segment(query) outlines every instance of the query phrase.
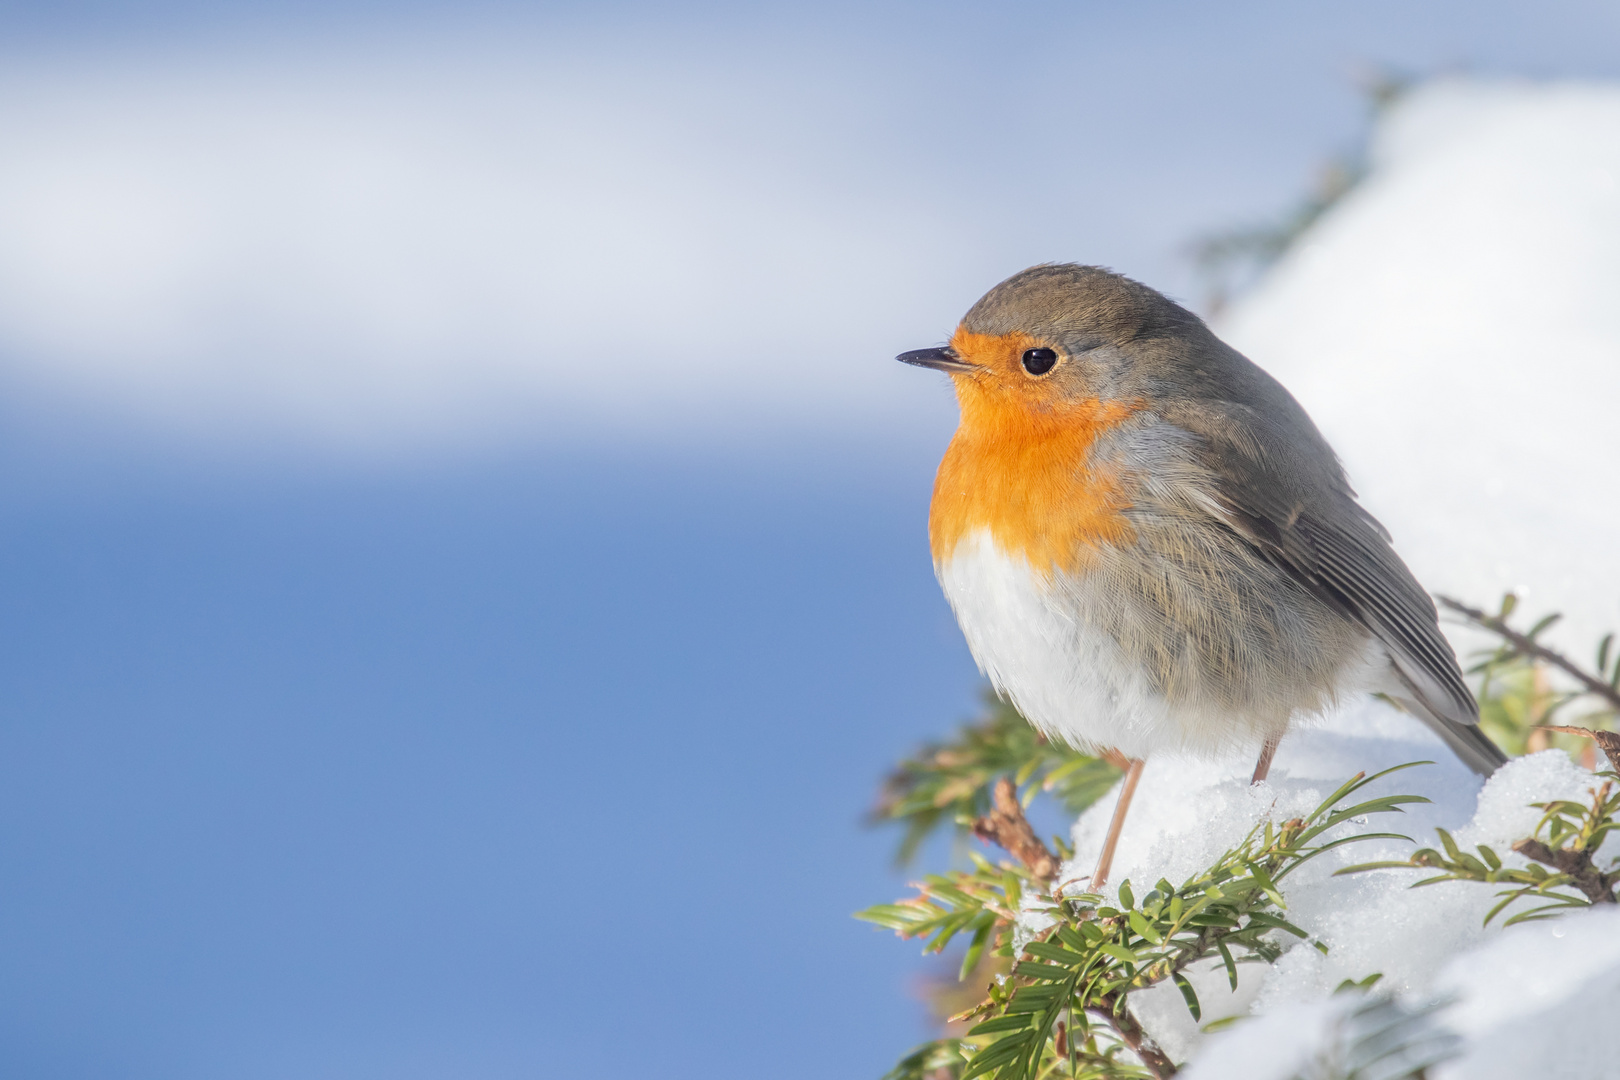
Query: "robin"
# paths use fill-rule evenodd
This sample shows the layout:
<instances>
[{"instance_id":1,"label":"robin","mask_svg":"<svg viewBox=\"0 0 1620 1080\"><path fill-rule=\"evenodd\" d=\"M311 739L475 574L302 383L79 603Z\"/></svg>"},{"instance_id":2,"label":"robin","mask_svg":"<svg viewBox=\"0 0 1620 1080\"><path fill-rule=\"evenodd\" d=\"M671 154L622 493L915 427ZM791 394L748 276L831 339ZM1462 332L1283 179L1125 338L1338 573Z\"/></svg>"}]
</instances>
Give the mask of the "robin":
<instances>
[{"instance_id":1,"label":"robin","mask_svg":"<svg viewBox=\"0 0 1620 1080\"><path fill-rule=\"evenodd\" d=\"M1063 263L1031 267L996 286L970 309L947 346L904 353L896 359L950 374L962 417L937 474L930 514L930 538L936 573L976 660L993 684L1043 733L1091 752L1115 752L1128 760L1125 780L1092 888L1101 888L1145 757L1158 750L1208 755L1244 744L1261 748L1253 780L1260 783L1292 718L1319 712L1348 692L1387 693L1431 728L1472 769L1487 776L1507 759L1478 727L1478 709L1438 624L1435 605L1394 551L1386 530L1359 504L1333 451L1289 391L1214 334L1197 316L1147 286L1100 268Z\"/></svg>"}]
</instances>

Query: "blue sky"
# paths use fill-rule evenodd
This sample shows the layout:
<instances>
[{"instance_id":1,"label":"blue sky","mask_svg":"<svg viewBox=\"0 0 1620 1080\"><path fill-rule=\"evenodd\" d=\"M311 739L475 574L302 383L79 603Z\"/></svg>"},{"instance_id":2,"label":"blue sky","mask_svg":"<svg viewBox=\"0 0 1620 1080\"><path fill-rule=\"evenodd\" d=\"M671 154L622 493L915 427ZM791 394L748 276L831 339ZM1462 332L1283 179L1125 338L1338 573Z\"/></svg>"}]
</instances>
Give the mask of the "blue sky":
<instances>
[{"instance_id":1,"label":"blue sky","mask_svg":"<svg viewBox=\"0 0 1620 1080\"><path fill-rule=\"evenodd\" d=\"M969 704L975 681L935 591L915 527L925 496L899 477L927 466L915 457L873 483L836 489L798 464L717 472L573 459L366 483L336 481L248 491L144 492L129 501L31 514L6 530L4 818L3 1051L11 1076L273 1076L632 1075L669 1058L677 1075L707 1057L741 1073L768 1069L782 1046L823 1040L818 1059L868 1071L920 1030L904 991L905 950L847 917L894 886L884 839L856 827L881 764ZM725 1018L718 1001L727 986L745 987Z\"/></svg>"},{"instance_id":2,"label":"blue sky","mask_svg":"<svg viewBox=\"0 0 1620 1080\"><path fill-rule=\"evenodd\" d=\"M1285 211L1325 157L1355 145L1366 115L1352 83L1358 64L1604 78L1620 68L1612 7L1461 4L745 7L110 4L0 8L6 58L0 128L29 136L0 172L0 233L22 239L0 258L0 381L8 423L1 464L0 1065L8 1076L50 1078L878 1075L926 1030L907 991L914 951L847 918L898 889L887 838L857 823L885 764L970 713L980 684L932 579L923 535L929 479L953 418L944 386L888 358L944 338L966 305L1003 275L1045 258L1107 263L1196 301L1185 245L1201 233Z\"/></svg>"}]
</instances>

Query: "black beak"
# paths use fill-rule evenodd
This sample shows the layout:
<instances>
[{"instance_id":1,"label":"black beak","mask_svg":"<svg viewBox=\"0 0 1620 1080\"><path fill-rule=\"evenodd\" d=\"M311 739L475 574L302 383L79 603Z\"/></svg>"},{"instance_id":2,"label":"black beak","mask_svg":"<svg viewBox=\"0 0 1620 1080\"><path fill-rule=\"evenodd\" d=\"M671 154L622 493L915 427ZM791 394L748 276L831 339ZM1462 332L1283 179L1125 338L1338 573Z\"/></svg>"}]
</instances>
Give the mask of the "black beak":
<instances>
[{"instance_id":1,"label":"black beak","mask_svg":"<svg viewBox=\"0 0 1620 1080\"><path fill-rule=\"evenodd\" d=\"M975 366L965 362L949 347L909 351L895 357L899 362L951 373L963 373L976 370Z\"/></svg>"}]
</instances>

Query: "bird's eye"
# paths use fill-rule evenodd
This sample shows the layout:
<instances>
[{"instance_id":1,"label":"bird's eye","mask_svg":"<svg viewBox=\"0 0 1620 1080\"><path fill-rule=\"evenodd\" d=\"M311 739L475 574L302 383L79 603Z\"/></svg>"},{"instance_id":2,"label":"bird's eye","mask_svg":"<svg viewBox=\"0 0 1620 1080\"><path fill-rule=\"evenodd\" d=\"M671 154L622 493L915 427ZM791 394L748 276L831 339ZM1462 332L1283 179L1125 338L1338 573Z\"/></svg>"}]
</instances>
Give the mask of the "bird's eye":
<instances>
[{"instance_id":1,"label":"bird's eye","mask_svg":"<svg viewBox=\"0 0 1620 1080\"><path fill-rule=\"evenodd\" d=\"M1027 350L1022 354L1022 366L1031 375L1040 376L1045 374L1052 369L1058 358L1056 352L1050 348L1040 347Z\"/></svg>"}]
</instances>

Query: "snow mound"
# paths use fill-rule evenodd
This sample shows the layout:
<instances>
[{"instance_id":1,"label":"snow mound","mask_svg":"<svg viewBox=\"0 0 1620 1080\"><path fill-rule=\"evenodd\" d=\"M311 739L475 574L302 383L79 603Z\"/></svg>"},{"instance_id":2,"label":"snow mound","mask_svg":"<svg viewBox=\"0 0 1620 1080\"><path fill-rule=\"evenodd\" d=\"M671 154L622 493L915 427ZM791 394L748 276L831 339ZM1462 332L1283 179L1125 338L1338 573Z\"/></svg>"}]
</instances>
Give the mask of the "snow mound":
<instances>
[{"instance_id":1,"label":"snow mound","mask_svg":"<svg viewBox=\"0 0 1620 1080\"><path fill-rule=\"evenodd\" d=\"M1513 588L1535 613L1560 609L1570 616L1564 638L1584 656L1601 632L1620 623L1620 568L1610 556L1611 540L1620 526L1620 502L1593 496L1610 486L1615 411L1620 395L1620 86L1438 80L1414 91L1394 108L1377 130L1368 178L1310 230L1259 286L1216 326L1223 337L1281 380L1303 404L1342 457L1366 504L1394 534L1398 550L1428 588L1486 604Z\"/></svg>"},{"instance_id":2,"label":"snow mound","mask_svg":"<svg viewBox=\"0 0 1620 1080\"><path fill-rule=\"evenodd\" d=\"M1620 1073L1613 1045L1593 1036L1606 1030L1620 1010L1620 911L1608 907L1570 914L1554 921L1529 923L1509 928L1484 947L1458 958L1436 980L1437 990L1454 992L1460 1003L1444 1015L1447 1023L1467 1039L1466 1055L1435 1071L1435 1080L1585 1080Z\"/></svg>"},{"instance_id":3,"label":"snow mound","mask_svg":"<svg viewBox=\"0 0 1620 1080\"><path fill-rule=\"evenodd\" d=\"M1605 908L1573 913L1554 921L1523 924L1504 930L1488 943L1455 959L1433 982L1438 998L1453 1001L1436 1014L1436 1026L1462 1035L1462 1053L1431 1070L1432 1080L1589 1080L1616 1075L1613 1047L1593 1035L1606 1030L1620 1006L1620 910ZM1280 1006L1266 1015L1210 1039L1205 1051L1181 1074L1191 1080L1294 1080L1332 1051L1337 1022L1358 1003L1358 995L1339 996Z\"/></svg>"},{"instance_id":4,"label":"snow mound","mask_svg":"<svg viewBox=\"0 0 1620 1080\"><path fill-rule=\"evenodd\" d=\"M1223 1037L1202 1036L1174 986L1166 983L1131 998L1136 1016L1172 1058L1199 1060L1199 1077L1272 1076L1244 1049L1245 1072L1210 1071L1225 1038L1250 1047L1246 1026L1271 1034L1282 1078L1293 1075L1302 1054L1317 1052L1348 1009L1334 993L1342 982L1382 974L1378 989L1415 1002L1460 993L1463 1001L1440 1014L1440 1022L1464 1036L1471 1056L1446 1076L1468 1078L1504 1075L1465 1064L1503 1038L1491 985L1513 985L1512 1000L1533 999L1548 1010L1590 975L1620 986L1601 958L1580 969L1572 951L1568 964L1546 953L1536 942L1556 939L1533 923L1538 936L1502 931L1503 915L1486 928L1483 917L1496 902L1495 888L1464 881L1411 889L1420 872L1388 869L1334 878L1333 872L1347 865L1409 856L1415 846L1433 846L1435 827L1447 828L1466 849L1489 843L1508 865L1525 865L1508 845L1532 833L1541 813L1528 804L1559 798L1585 800L1595 778L1557 750L1512 760L1486 782L1467 770L1416 720L1370 697L1345 707L1284 740L1266 784L1249 785L1251 761L1235 757L1213 763L1165 756L1148 762L1116 856L1110 893L1127 879L1139 895L1163 877L1178 885L1216 860L1261 820L1282 821L1307 814L1351 776L1416 761L1434 762L1390 774L1355 797L1415 793L1432 801L1358 822L1358 831L1402 833L1416 841L1381 839L1345 845L1306 865L1284 882L1289 919L1312 936L1305 942L1283 935L1286 951L1274 965L1245 965L1235 993L1218 963L1190 975L1203 1007L1203 1022L1250 1014L1260 1015ZM1082 815L1072 829L1076 855L1062 870L1062 881L1083 879L1094 866L1114 806L1109 796ZM1549 964L1547 978L1534 982L1510 974L1519 965Z\"/></svg>"},{"instance_id":5,"label":"snow mound","mask_svg":"<svg viewBox=\"0 0 1620 1080\"><path fill-rule=\"evenodd\" d=\"M1488 606L1501 591L1516 590L1533 613L1562 609L1570 617L1554 641L1582 655L1601 632L1620 623L1620 570L1609 555L1620 506L1590 494L1607 489L1620 375L1620 86L1438 80L1409 95L1379 125L1368 179L1311 230L1218 330L1291 389L1341 454L1368 507L1388 525L1404 558L1428 587ZM1405 841L1377 840L1333 850L1285 882L1290 920L1310 934L1270 966L1250 965L1233 993L1219 971L1194 977L1207 1020L1249 1014L1222 1035L1202 1036L1172 987L1140 994L1140 1020L1195 1080L1292 1080L1342 1056L1361 994L1335 994L1339 984L1376 974L1391 1009L1439 1008L1426 1021L1460 1039L1458 1056L1429 1071L1434 1080L1507 1080L1620 1076L1612 1050L1597 1038L1620 1008L1620 912L1605 908L1517 926L1482 925L1498 890L1470 882L1410 888L1421 873L1392 869L1333 878L1343 865L1409 856ZM1347 776L1425 757L1437 763L1384 777L1370 793L1415 793L1433 801L1367 822L1368 831L1403 832L1430 846L1435 826L1450 829L1464 849L1487 843L1511 866L1525 863L1508 845L1532 832L1540 813L1528 804L1559 797L1583 801L1595 778L1555 751L1511 761L1483 786L1413 721L1374 701L1347 708L1285 742L1268 784L1248 791L1245 760L1206 765L1170 760L1149 763L1113 876L1139 885L1209 864L1266 814L1278 820L1307 811ZM1113 805L1107 799L1076 822L1074 875L1088 872Z\"/></svg>"}]
</instances>

